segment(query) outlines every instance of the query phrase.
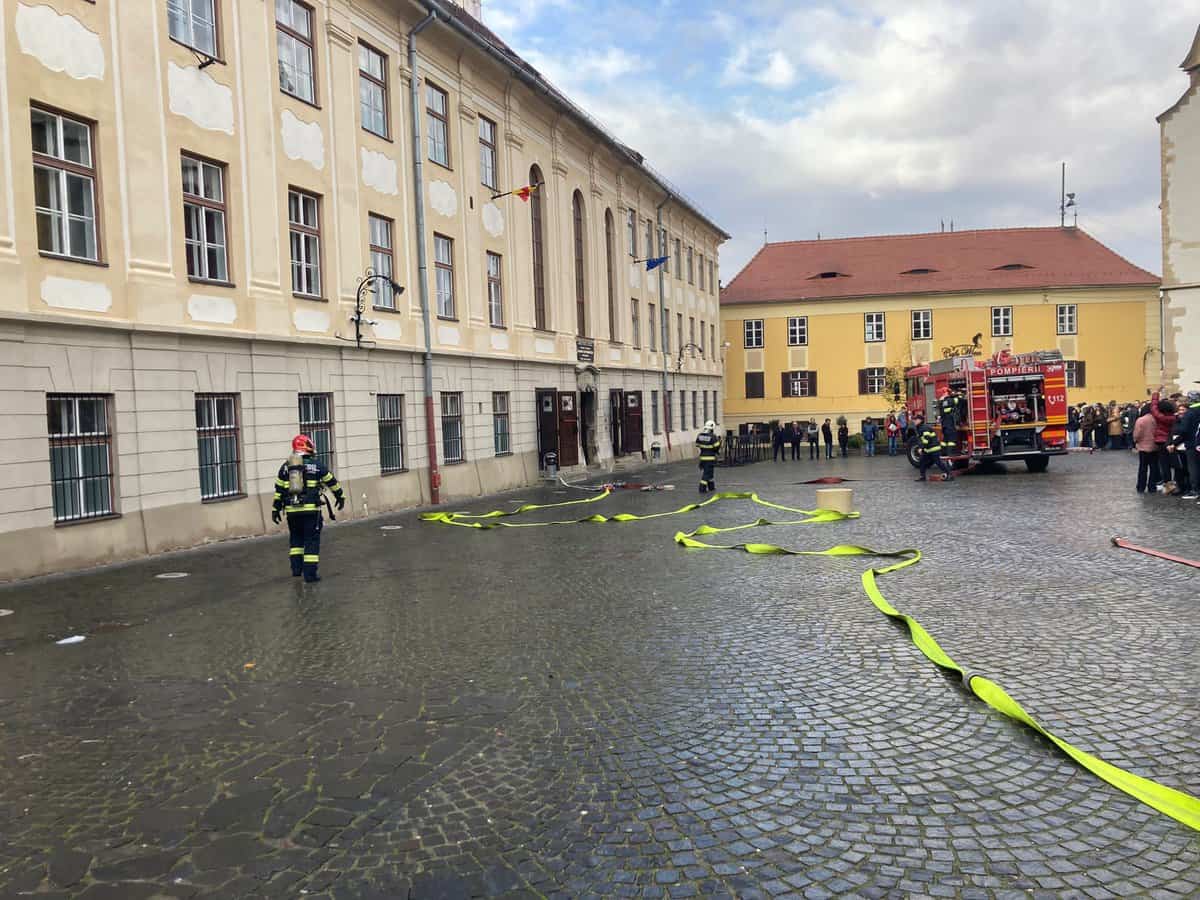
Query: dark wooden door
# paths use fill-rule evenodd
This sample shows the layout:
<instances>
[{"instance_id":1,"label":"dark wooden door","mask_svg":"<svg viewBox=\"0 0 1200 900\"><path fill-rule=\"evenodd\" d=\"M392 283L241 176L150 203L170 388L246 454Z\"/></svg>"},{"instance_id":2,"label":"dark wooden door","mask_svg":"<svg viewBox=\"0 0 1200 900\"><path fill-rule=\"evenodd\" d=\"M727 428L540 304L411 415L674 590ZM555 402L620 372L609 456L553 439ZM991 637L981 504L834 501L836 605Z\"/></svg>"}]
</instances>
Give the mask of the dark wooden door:
<instances>
[{"instance_id":1,"label":"dark wooden door","mask_svg":"<svg viewBox=\"0 0 1200 900\"><path fill-rule=\"evenodd\" d=\"M624 393L623 426L624 448L625 453L641 454L643 450L642 409L642 391L630 391Z\"/></svg>"},{"instance_id":2,"label":"dark wooden door","mask_svg":"<svg viewBox=\"0 0 1200 900\"><path fill-rule=\"evenodd\" d=\"M579 433L577 400L575 392L558 392L558 448L560 468L578 465L579 457Z\"/></svg>"},{"instance_id":3,"label":"dark wooden door","mask_svg":"<svg viewBox=\"0 0 1200 900\"><path fill-rule=\"evenodd\" d=\"M557 392L553 389L540 389L536 391L537 429L539 460L539 468L545 468L545 453L558 451L558 433Z\"/></svg>"},{"instance_id":4,"label":"dark wooden door","mask_svg":"<svg viewBox=\"0 0 1200 900\"><path fill-rule=\"evenodd\" d=\"M624 391L614 388L610 393L610 427L611 445L614 457L619 457L626 452L623 439L624 408Z\"/></svg>"}]
</instances>

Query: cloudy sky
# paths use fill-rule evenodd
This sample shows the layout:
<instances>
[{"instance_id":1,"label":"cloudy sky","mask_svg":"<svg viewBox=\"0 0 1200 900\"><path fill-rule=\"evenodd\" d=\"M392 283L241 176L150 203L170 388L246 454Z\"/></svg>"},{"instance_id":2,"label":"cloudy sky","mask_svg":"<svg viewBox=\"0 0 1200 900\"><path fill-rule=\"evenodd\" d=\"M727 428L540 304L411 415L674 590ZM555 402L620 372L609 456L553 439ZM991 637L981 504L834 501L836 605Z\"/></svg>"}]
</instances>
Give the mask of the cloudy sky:
<instances>
[{"instance_id":1,"label":"cloudy sky","mask_svg":"<svg viewBox=\"0 0 1200 900\"><path fill-rule=\"evenodd\" d=\"M1200 22L1200 8L1184 2L1144 4L1135 0L674 0L484 0L484 21L549 78L712 215L734 238L721 249L722 280L728 281L762 242L765 228L771 241L870 234L933 231L952 219L956 229L1058 224L1061 161L1068 162L1068 190L1079 194L1079 225L1142 266L1160 273L1158 126L1154 117L1176 101L1188 83L1178 67Z\"/></svg>"}]
</instances>

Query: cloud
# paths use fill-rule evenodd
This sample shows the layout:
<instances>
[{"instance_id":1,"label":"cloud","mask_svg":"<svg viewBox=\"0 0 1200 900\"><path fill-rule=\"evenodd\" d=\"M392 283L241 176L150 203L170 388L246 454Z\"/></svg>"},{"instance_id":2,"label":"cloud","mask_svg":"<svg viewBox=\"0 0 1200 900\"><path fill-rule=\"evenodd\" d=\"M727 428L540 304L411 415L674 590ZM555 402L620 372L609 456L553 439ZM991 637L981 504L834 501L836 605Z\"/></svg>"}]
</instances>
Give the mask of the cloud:
<instances>
[{"instance_id":1,"label":"cloud","mask_svg":"<svg viewBox=\"0 0 1200 900\"><path fill-rule=\"evenodd\" d=\"M734 85L748 82L779 89L789 87L796 81L797 73L796 67L780 48L763 53L761 47L752 43L738 45L726 61L721 82L727 85Z\"/></svg>"}]
</instances>

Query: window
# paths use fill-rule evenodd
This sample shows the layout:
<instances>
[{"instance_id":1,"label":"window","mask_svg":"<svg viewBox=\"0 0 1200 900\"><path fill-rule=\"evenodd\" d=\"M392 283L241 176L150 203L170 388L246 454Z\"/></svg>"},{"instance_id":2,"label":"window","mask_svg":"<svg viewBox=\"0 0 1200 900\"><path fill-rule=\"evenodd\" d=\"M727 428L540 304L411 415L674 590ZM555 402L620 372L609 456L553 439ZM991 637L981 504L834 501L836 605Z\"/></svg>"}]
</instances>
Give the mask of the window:
<instances>
[{"instance_id":1,"label":"window","mask_svg":"<svg viewBox=\"0 0 1200 900\"><path fill-rule=\"evenodd\" d=\"M639 310L639 304L637 299L631 299L631 338L632 344L635 349L640 349L641 345Z\"/></svg>"},{"instance_id":2,"label":"window","mask_svg":"<svg viewBox=\"0 0 1200 900\"><path fill-rule=\"evenodd\" d=\"M789 317L787 325L788 331L788 346L804 346L808 344L807 321L807 316L802 316L798 317Z\"/></svg>"},{"instance_id":3,"label":"window","mask_svg":"<svg viewBox=\"0 0 1200 900\"><path fill-rule=\"evenodd\" d=\"M676 325L677 323L676 332L677 344L681 358L683 353L685 341L684 340L683 319L684 317L682 313L677 313Z\"/></svg>"},{"instance_id":4,"label":"window","mask_svg":"<svg viewBox=\"0 0 1200 900\"><path fill-rule=\"evenodd\" d=\"M653 234L653 222L648 218L645 222L645 244L644 251L646 258L651 258L655 256Z\"/></svg>"},{"instance_id":5,"label":"window","mask_svg":"<svg viewBox=\"0 0 1200 900\"><path fill-rule=\"evenodd\" d=\"M679 431L687 431L686 391L681 389L678 393L679 411Z\"/></svg>"},{"instance_id":6,"label":"window","mask_svg":"<svg viewBox=\"0 0 1200 900\"><path fill-rule=\"evenodd\" d=\"M1086 386L1085 361L1068 360L1064 362L1065 370L1066 387L1071 388L1082 388Z\"/></svg>"},{"instance_id":7,"label":"window","mask_svg":"<svg viewBox=\"0 0 1200 900\"><path fill-rule=\"evenodd\" d=\"M33 107L31 119L37 237L39 251L71 258L96 261L100 259L96 205L96 172L93 151L93 124Z\"/></svg>"},{"instance_id":8,"label":"window","mask_svg":"<svg viewBox=\"0 0 1200 900\"><path fill-rule=\"evenodd\" d=\"M698 277L698 288L702 293L705 289L705 258L703 254L699 254Z\"/></svg>"},{"instance_id":9,"label":"window","mask_svg":"<svg viewBox=\"0 0 1200 900\"><path fill-rule=\"evenodd\" d=\"M694 390L691 392L692 408L692 420L694 428L699 428L701 425L698 414L698 392Z\"/></svg>"},{"instance_id":10,"label":"window","mask_svg":"<svg viewBox=\"0 0 1200 900\"><path fill-rule=\"evenodd\" d=\"M55 522L77 521L111 515L113 511L112 436L110 430L109 397L101 395L47 395L47 402L52 496Z\"/></svg>"},{"instance_id":11,"label":"window","mask_svg":"<svg viewBox=\"0 0 1200 900\"><path fill-rule=\"evenodd\" d=\"M505 392L494 392L492 396L493 400L493 424L495 452L496 456L510 454L509 394Z\"/></svg>"},{"instance_id":12,"label":"window","mask_svg":"<svg viewBox=\"0 0 1200 900\"><path fill-rule=\"evenodd\" d=\"M816 372L808 371L782 372L781 385L781 397L812 397L817 395L816 385L817 381Z\"/></svg>"},{"instance_id":13,"label":"window","mask_svg":"<svg viewBox=\"0 0 1200 900\"><path fill-rule=\"evenodd\" d=\"M674 269L677 280L682 280L683 276L683 261L681 245L681 240L678 238L674 238L674 258L676 262Z\"/></svg>"},{"instance_id":14,"label":"window","mask_svg":"<svg viewBox=\"0 0 1200 900\"><path fill-rule=\"evenodd\" d=\"M753 319L751 320L744 320L744 347L748 349L759 348L763 347L763 319Z\"/></svg>"},{"instance_id":15,"label":"window","mask_svg":"<svg viewBox=\"0 0 1200 900\"><path fill-rule=\"evenodd\" d=\"M637 215L635 210L629 209L626 213L626 224L628 251L631 258L637 258Z\"/></svg>"},{"instance_id":16,"label":"window","mask_svg":"<svg viewBox=\"0 0 1200 900\"><path fill-rule=\"evenodd\" d=\"M706 331L705 323L701 319L699 330L699 346L701 357L705 356L705 329Z\"/></svg>"},{"instance_id":17,"label":"window","mask_svg":"<svg viewBox=\"0 0 1200 900\"><path fill-rule=\"evenodd\" d=\"M316 103L314 68L314 48L312 32L312 9L296 0L275 0L278 66L280 89L285 93L312 104Z\"/></svg>"},{"instance_id":18,"label":"window","mask_svg":"<svg viewBox=\"0 0 1200 900\"><path fill-rule=\"evenodd\" d=\"M763 398L764 394L764 376L762 372L747 372L745 375L745 395L747 399L752 399Z\"/></svg>"},{"instance_id":19,"label":"window","mask_svg":"<svg viewBox=\"0 0 1200 900\"><path fill-rule=\"evenodd\" d=\"M450 167L450 159L448 137L448 97L446 93L427 81L426 89L428 144L428 156L430 160L446 167Z\"/></svg>"},{"instance_id":20,"label":"window","mask_svg":"<svg viewBox=\"0 0 1200 900\"><path fill-rule=\"evenodd\" d=\"M663 311L663 320L661 324L662 334L663 352L667 354L671 353L670 326L670 310L664 306Z\"/></svg>"},{"instance_id":21,"label":"window","mask_svg":"<svg viewBox=\"0 0 1200 900\"><path fill-rule=\"evenodd\" d=\"M713 420L719 423L720 419L719 407L718 392L715 390L712 391L713 411Z\"/></svg>"},{"instance_id":22,"label":"window","mask_svg":"<svg viewBox=\"0 0 1200 900\"><path fill-rule=\"evenodd\" d=\"M689 284L695 284L694 273L694 251L692 246L688 246L687 251L687 279Z\"/></svg>"},{"instance_id":23,"label":"window","mask_svg":"<svg viewBox=\"0 0 1200 900\"><path fill-rule=\"evenodd\" d=\"M703 414L704 420L708 422L709 416L709 391L702 391Z\"/></svg>"},{"instance_id":24,"label":"window","mask_svg":"<svg viewBox=\"0 0 1200 900\"><path fill-rule=\"evenodd\" d=\"M496 124L487 118L479 116L480 171L481 183L495 191L497 184L496 180L497 160L496 137Z\"/></svg>"},{"instance_id":25,"label":"window","mask_svg":"<svg viewBox=\"0 0 1200 900\"><path fill-rule=\"evenodd\" d=\"M584 211L582 192L575 190L572 200L574 265L577 323L577 335L587 336L585 261L584 250Z\"/></svg>"},{"instance_id":26,"label":"window","mask_svg":"<svg viewBox=\"0 0 1200 900\"><path fill-rule=\"evenodd\" d=\"M217 55L217 34L215 0L167 0L168 24L169 33L171 38L214 59Z\"/></svg>"},{"instance_id":27,"label":"window","mask_svg":"<svg viewBox=\"0 0 1200 900\"><path fill-rule=\"evenodd\" d=\"M710 345L715 358L718 352L718 348L715 339L715 324L709 324L710 341Z\"/></svg>"},{"instance_id":28,"label":"window","mask_svg":"<svg viewBox=\"0 0 1200 900\"><path fill-rule=\"evenodd\" d=\"M651 394L652 424L652 433L656 435L661 433L659 412L659 392L655 389Z\"/></svg>"},{"instance_id":29,"label":"window","mask_svg":"<svg viewBox=\"0 0 1200 900\"><path fill-rule=\"evenodd\" d=\"M666 229L660 227L658 230L658 246L659 248L658 255L667 257L662 267L663 274L669 274L673 267L672 262L667 249L668 243Z\"/></svg>"},{"instance_id":30,"label":"window","mask_svg":"<svg viewBox=\"0 0 1200 900\"><path fill-rule=\"evenodd\" d=\"M606 210L605 217L605 240L608 306L609 339L614 342L618 341L616 299L615 250L615 226L611 210Z\"/></svg>"},{"instance_id":31,"label":"window","mask_svg":"<svg viewBox=\"0 0 1200 900\"><path fill-rule=\"evenodd\" d=\"M864 313L865 336L864 340L867 342L881 342L885 340L885 313Z\"/></svg>"},{"instance_id":32,"label":"window","mask_svg":"<svg viewBox=\"0 0 1200 900\"><path fill-rule=\"evenodd\" d=\"M371 283L375 294L374 306L381 309L396 310L395 294L391 283L393 275L393 261L392 220L375 214L368 214L370 267L375 274L386 276L387 280L376 279Z\"/></svg>"},{"instance_id":33,"label":"window","mask_svg":"<svg viewBox=\"0 0 1200 900\"><path fill-rule=\"evenodd\" d=\"M992 337L1008 336L1012 336L1013 310L1011 306L991 307L992 323Z\"/></svg>"},{"instance_id":34,"label":"window","mask_svg":"<svg viewBox=\"0 0 1200 900\"><path fill-rule=\"evenodd\" d=\"M1057 333L1061 335L1077 334L1077 306L1074 304L1061 304L1057 306Z\"/></svg>"},{"instance_id":35,"label":"window","mask_svg":"<svg viewBox=\"0 0 1200 900\"><path fill-rule=\"evenodd\" d=\"M389 135L387 68L387 57L365 44L360 42L358 46L359 56L359 74L361 125L363 129L386 139Z\"/></svg>"},{"instance_id":36,"label":"window","mask_svg":"<svg viewBox=\"0 0 1200 900\"><path fill-rule=\"evenodd\" d=\"M240 439L236 394L195 394L195 408L199 458L199 471L201 500L209 500L240 495Z\"/></svg>"},{"instance_id":37,"label":"window","mask_svg":"<svg viewBox=\"0 0 1200 900\"><path fill-rule=\"evenodd\" d=\"M441 400L443 452L444 463L463 462L462 393L447 393L443 392L440 396Z\"/></svg>"},{"instance_id":38,"label":"window","mask_svg":"<svg viewBox=\"0 0 1200 900\"><path fill-rule=\"evenodd\" d=\"M498 254L491 252L487 252L487 287L490 324L494 327L504 327L503 295L502 288L502 257Z\"/></svg>"},{"instance_id":39,"label":"window","mask_svg":"<svg viewBox=\"0 0 1200 900\"><path fill-rule=\"evenodd\" d=\"M452 319L456 318L453 284L453 243L451 239L442 235L434 234L435 255L437 314L439 318Z\"/></svg>"},{"instance_id":40,"label":"window","mask_svg":"<svg viewBox=\"0 0 1200 900\"><path fill-rule=\"evenodd\" d=\"M298 394L300 432L309 436L316 449L315 457L330 470L334 470L334 460L335 456L332 411L332 395L327 393L302 394Z\"/></svg>"},{"instance_id":41,"label":"window","mask_svg":"<svg viewBox=\"0 0 1200 900\"><path fill-rule=\"evenodd\" d=\"M928 309L922 309L911 311L911 336L913 340L928 340L932 338L932 310Z\"/></svg>"},{"instance_id":42,"label":"window","mask_svg":"<svg viewBox=\"0 0 1200 900\"><path fill-rule=\"evenodd\" d=\"M660 326L656 317L656 305L652 303L647 303L647 327L649 342L649 349L653 352L657 352L657 331Z\"/></svg>"},{"instance_id":43,"label":"window","mask_svg":"<svg viewBox=\"0 0 1200 900\"><path fill-rule=\"evenodd\" d=\"M858 370L859 394L882 394L885 390L887 378L887 370L882 367L874 367Z\"/></svg>"},{"instance_id":44,"label":"window","mask_svg":"<svg viewBox=\"0 0 1200 900\"><path fill-rule=\"evenodd\" d=\"M390 474L405 471L404 395L394 394L377 394L377 402L381 474Z\"/></svg>"},{"instance_id":45,"label":"window","mask_svg":"<svg viewBox=\"0 0 1200 900\"><path fill-rule=\"evenodd\" d=\"M711 293L716 294L718 285L715 276L715 266L714 262L710 260L708 264L709 268L709 289Z\"/></svg>"},{"instance_id":46,"label":"window","mask_svg":"<svg viewBox=\"0 0 1200 900\"><path fill-rule=\"evenodd\" d=\"M689 341L693 348L696 348L696 322L694 317L689 317Z\"/></svg>"},{"instance_id":47,"label":"window","mask_svg":"<svg viewBox=\"0 0 1200 900\"><path fill-rule=\"evenodd\" d=\"M188 277L200 280L227 283L230 281L227 263L226 202L223 186L224 166L186 156L182 156L182 189L184 197L185 251Z\"/></svg>"},{"instance_id":48,"label":"window","mask_svg":"<svg viewBox=\"0 0 1200 900\"><path fill-rule=\"evenodd\" d=\"M546 312L544 254L544 239L543 208L540 190L534 190L530 196L532 239L532 266L534 297L534 328L541 330L547 329ZM539 185L543 182L540 170L536 165L530 169L529 185Z\"/></svg>"},{"instance_id":49,"label":"window","mask_svg":"<svg viewBox=\"0 0 1200 900\"><path fill-rule=\"evenodd\" d=\"M289 189L288 197L292 292L302 296L317 297L321 295L319 201L316 196L294 189Z\"/></svg>"}]
</instances>

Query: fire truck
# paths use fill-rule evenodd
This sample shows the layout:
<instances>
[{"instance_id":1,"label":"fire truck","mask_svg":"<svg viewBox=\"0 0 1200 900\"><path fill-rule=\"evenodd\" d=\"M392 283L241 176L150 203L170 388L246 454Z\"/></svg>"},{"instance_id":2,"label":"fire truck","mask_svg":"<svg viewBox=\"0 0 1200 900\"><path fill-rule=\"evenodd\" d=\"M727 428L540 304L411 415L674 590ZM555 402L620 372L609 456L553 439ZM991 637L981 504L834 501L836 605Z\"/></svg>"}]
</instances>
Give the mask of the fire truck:
<instances>
[{"instance_id":1,"label":"fire truck","mask_svg":"<svg viewBox=\"0 0 1200 900\"><path fill-rule=\"evenodd\" d=\"M1051 456L1067 454L1067 394L1064 362L1059 350L1012 354L1005 350L985 360L970 356L955 356L912 368L906 371L906 408L910 418L919 413L937 429L943 444L943 457L957 468L966 468L978 463L1021 459L1032 473L1046 471ZM956 434L944 435L939 414L940 398L950 390L959 395ZM909 461L916 467L920 465L920 449L914 440L908 450Z\"/></svg>"}]
</instances>

